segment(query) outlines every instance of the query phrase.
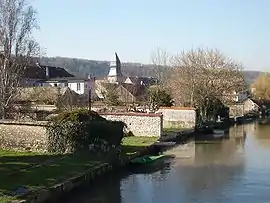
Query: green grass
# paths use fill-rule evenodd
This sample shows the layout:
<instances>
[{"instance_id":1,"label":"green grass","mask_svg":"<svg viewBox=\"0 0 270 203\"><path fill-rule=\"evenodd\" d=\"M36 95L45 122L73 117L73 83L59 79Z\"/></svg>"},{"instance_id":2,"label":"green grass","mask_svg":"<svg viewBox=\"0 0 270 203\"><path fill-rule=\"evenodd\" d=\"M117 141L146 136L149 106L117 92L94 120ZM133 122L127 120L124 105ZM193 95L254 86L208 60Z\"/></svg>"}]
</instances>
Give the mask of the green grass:
<instances>
[{"instance_id":1,"label":"green grass","mask_svg":"<svg viewBox=\"0 0 270 203\"><path fill-rule=\"evenodd\" d=\"M0 151L0 202L5 202L8 200L12 199L11 192L15 190L20 186L26 187L30 190L38 190L45 187L49 187L61 182L74 175L81 173L95 165L103 163L99 158L90 156L90 153L83 153L63 156L57 155L52 155L33 153L20 153L16 152ZM42 163L49 160L53 160L53 161L39 167L33 168L28 167Z\"/></svg>"},{"instance_id":2,"label":"green grass","mask_svg":"<svg viewBox=\"0 0 270 203\"><path fill-rule=\"evenodd\" d=\"M156 137L139 137L133 136L131 137L127 137L123 138L122 143L123 149L125 153L130 154L134 153L152 144L158 140L158 138Z\"/></svg>"},{"instance_id":3,"label":"green grass","mask_svg":"<svg viewBox=\"0 0 270 203\"><path fill-rule=\"evenodd\" d=\"M19 187L23 186L32 191L40 190L40 189L52 186L61 182L73 176L84 172L99 164L106 162L104 157L98 157L87 152L68 155L47 154L28 152L17 152L0 150L0 203L7 202L15 198L10 194ZM124 154L126 155L134 153L154 143L159 138L153 137L125 137L122 144L124 150ZM42 165L38 167L33 167L40 164Z\"/></svg>"}]
</instances>

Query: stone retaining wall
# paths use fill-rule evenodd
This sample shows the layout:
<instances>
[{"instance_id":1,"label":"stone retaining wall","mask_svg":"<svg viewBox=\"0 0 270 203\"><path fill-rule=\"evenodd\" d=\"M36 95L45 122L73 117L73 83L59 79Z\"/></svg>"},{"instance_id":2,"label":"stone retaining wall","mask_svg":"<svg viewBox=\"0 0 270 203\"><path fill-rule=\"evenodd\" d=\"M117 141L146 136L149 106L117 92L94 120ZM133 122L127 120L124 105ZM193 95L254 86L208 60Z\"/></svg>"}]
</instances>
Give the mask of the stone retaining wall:
<instances>
[{"instance_id":1,"label":"stone retaining wall","mask_svg":"<svg viewBox=\"0 0 270 203\"><path fill-rule=\"evenodd\" d=\"M194 128L196 123L196 113L195 108L179 107L161 107L157 112L157 113L161 113L163 116L163 127L166 128Z\"/></svg>"},{"instance_id":2,"label":"stone retaining wall","mask_svg":"<svg viewBox=\"0 0 270 203\"><path fill-rule=\"evenodd\" d=\"M137 113L108 113L106 114L99 114L103 117L109 120L120 121L124 122L127 126L127 130L133 132L131 133L135 136L149 136L160 137L162 133L163 126L163 116L160 114Z\"/></svg>"},{"instance_id":3,"label":"stone retaining wall","mask_svg":"<svg viewBox=\"0 0 270 203\"><path fill-rule=\"evenodd\" d=\"M46 128L47 122L23 122L4 120L0 120L0 149L11 150L18 150L23 151L27 150L39 152L46 151L46 145L47 141ZM113 120L122 121L127 124L127 130L132 132L133 135L138 136L161 136L162 130L162 115L154 114L147 114L138 113L134 114L100 114L104 117L109 120Z\"/></svg>"},{"instance_id":4,"label":"stone retaining wall","mask_svg":"<svg viewBox=\"0 0 270 203\"><path fill-rule=\"evenodd\" d=\"M5 121L1 120L3 121L0 121L0 149L13 150L22 150L41 151L45 151L46 149L46 143L47 139L45 125L46 127L47 122L23 122Z\"/></svg>"}]
</instances>

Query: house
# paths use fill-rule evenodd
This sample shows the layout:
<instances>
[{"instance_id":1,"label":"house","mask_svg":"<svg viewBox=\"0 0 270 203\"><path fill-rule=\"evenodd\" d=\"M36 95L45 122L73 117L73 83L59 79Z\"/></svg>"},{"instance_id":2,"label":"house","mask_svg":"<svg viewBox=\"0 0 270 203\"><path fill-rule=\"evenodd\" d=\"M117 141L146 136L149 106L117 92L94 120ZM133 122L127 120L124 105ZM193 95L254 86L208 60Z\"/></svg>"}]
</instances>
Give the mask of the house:
<instances>
[{"instance_id":1,"label":"house","mask_svg":"<svg viewBox=\"0 0 270 203\"><path fill-rule=\"evenodd\" d=\"M67 101L72 97L72 101L78 97L76 93L72 91L67 87L58 89L59 88L51 87L23 87L25 88L21 88L15 98L17 104L23 104L29 102L34 106L36 106L33 104L42 105L55 105L58 101L59 99Z\"/></svg>"},{"instance_id":2,"label":"house","mask_svg":"<svg viewBox=\"0 0 270 203\"><path fill-rule=\"evenodd\" d=\"M50 87L22 87L14 97L14 103L13 107L9 113L10 118L23 119L29 119L40 120L38 119L44 120L48 116L53 113L57 110L71 110L75 106L85 106L88 102L88 98L83 96L84 95L79 95L67 87L62 88Z\"/></svg>"},{"instance_id":3,"label":"house","mask_svg":"<svg viewBox=\"0 0 270 203\"><path fill-rule=\"evenodd\" d=\"M38 87L57 87L61 88L68 87L73 91L80 95L88 95L90 90L90 88L94 88L95 83L95 79L94 77L82 78L75 77L75 76L69 73L63 68L58 67L41 65L37 63L36 65L29 66L26 70L24 76L24 86L27 87L35 86ZM92 97L94 96L92 93Z\"/></svg>"},{"instance_id":4,"label":"house","mask_svg":"<svg viewBox=\"0 0 270 203\"><path fill-rule=\"evenodd\" d=\"M132 103L142 101L145 97L147 93L147 87L143 85L137 85L122 83L117 83L119 84L113 83L108 83L104 82L106 83L101 83L98 85L96 85L96 87L100 87L99 91L96 93L99 98L104 99L109 91L113 91L117 94L119 101L123 102L124 103Z\"/></svg>"},{"instance_id":5,"label":"house","mask_svg":"<svg viewBox=\"0 0 270 203\"><path fill-rule=\"evenodd\" d=\"M23 84L26 86L30 86L30 87L35 85L36 81L40 80L44 80L52 78L63 77L73 77L75 76L69 73L63 68L51 66L47 66L41 65L38 63L35 64L29 65L24 72L23 78Z\"/></svg>"},{"instance_id":6,"label":"house","mask_svg":"<svg viewBox=\"0 0 270 203\"><path fill-rule=\"evenodd\" d=\"M143 101L147 93L147 88L143 85L137 85L122 83L122 85L121 83L117 89L117 91L119 96L119 100L126 103L131 103L138 102Z\"/></svg>"},{"instance_id":7,"label":"house","mask_svg":"<svg viewBox=\"0 0 270 203\"><path fill-rule=\"evenodd\" d=\"M226 100L224 101L231 102L241 102L247 99L249 95L247 91L233 91L230 93L223 93L224 96L222 97Z\"/></svg>"},{"instance_id":8,"label":"house","mask_svg":"<svg viewBox=\"0 0 270 203\"><path fill-rule=\"evenodd\" d=\"M229 105L229 115L230 117L241 116L245 115L249 113L258 113L261 109L261 105L259 104L255 101L252 99L248 98L240 102L236 102L235 104Z\"/></svg>"},{"instance_id":9,"label":"house","mask_svg":"<svg viewBox=\"0 0 270 203\"><path fill-rule=\"evenodd\" d=\"M252 99L255 103L259 105L260 109L263 111L268 111L270 108L270 101L269 100L261 99L260 100Z\"/></svg>"},{"instance_id":10,"label":"house","mask_svg":"<svg viewBox=\"0 0 270 203\"><path fill-rule=\"evenodd\" d=\"M128 84L139 85L137 84L148 86L157 84L157 82L154 78L150 77L145 77L133 76L129 76L125 79L124 83Z\"/></svg>"},{"instance_id":11,"label":"house","mask_svg":"<svg viewBox=\"0 0 270 203\"><path fill-rule=\"evenodd\" d=\"M233 91L233 101L237 102L241 102L242 101L247 100L248 96L248 92L246 91L240 91L236 92L238 91Z\"/></svg>"},{"instance_id":12,"label":"house","mask_svg":"<svg viewBox=\"0 0 270 203\"><path fill-rule=\"evenodd\" d=\"M51 78L43 80L39 80L35 82L34 86L49 87L57 87L61 88L68 87L73 91L80 95L89 94L89 90L91 86L90 83L90 81L92 80L88 79L73 77L66 78L62 77L57 77L59 78Z\"/></svg>"}]
</instances>

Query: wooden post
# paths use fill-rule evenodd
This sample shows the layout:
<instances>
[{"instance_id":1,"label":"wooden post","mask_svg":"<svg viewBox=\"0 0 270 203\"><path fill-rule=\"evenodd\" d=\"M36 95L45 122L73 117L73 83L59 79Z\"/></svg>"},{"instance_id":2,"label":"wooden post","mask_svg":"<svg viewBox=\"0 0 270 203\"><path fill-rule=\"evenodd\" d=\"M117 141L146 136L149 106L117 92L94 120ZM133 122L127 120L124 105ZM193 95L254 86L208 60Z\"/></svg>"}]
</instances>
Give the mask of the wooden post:
<instances>
[{"instance_id":1,"label":"wooden post","mask_svg":"<svg viewBox=\"0 0 270 203\"><path fill-rule=\"evenodd\" d=\"M89 96L88 101L89 107L88 105L89 111L90 113L91 109L91 89L89 89Z\"/></svg>"},{"instance_id":2,"label":"wooden post","mask_svg":"<svg viewBox=\"0 0 270 203\"><path fill-rule=\"evenodd\" d=\"M93 77L89 76L88 77L88 86L89 90L88 95L88 109L90 113L91 111L91 91L92 87L91 80L92 82L91 78Z\"/></svg>"}]
</instances>

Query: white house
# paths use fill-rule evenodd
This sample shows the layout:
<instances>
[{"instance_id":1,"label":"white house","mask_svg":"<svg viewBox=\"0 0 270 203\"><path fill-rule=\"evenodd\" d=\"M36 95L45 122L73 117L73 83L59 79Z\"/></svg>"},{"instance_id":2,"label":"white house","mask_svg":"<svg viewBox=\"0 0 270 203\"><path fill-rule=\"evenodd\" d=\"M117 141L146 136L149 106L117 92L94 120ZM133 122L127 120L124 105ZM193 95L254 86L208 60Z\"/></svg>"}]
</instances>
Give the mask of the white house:
<instances>
[{"instance_id":1,"label":"white house","mask_svg":"<svg viewBox=\"0 0 270 203\"><path fill-rule=\"evenodd\" d=\"M39 80L35 82L35 86L41 86L45 87L48 86L57 87L61 88L68 87L73 91L80 95L89 94L89 90L93 88L94 88L95 82L94 83L94 78L85 79L83 78L71 77L69 78L53 78L45 80Z\"/></svg>"},{"instance_id":2,"label":"white house","mask_svg":"<svg viewBox=\"0 0 270 203\"><path fill-rule=\"evenodd\" d=\"M25 73L24 77L23 84L26 87L34 87L32 86L48 87L52 86L53 87L57 87L61 88L68 87L73 91L81 95L88 95L90 90L94 90L95 86L95 78L93 77L78 78L73 75L69 73L63 68L51 66L47 66L41 65L37 63L37 64L28 67L28 68ZM94 91L92 91L90 96L94 97Z\"/></svg>"}]
</instances>

